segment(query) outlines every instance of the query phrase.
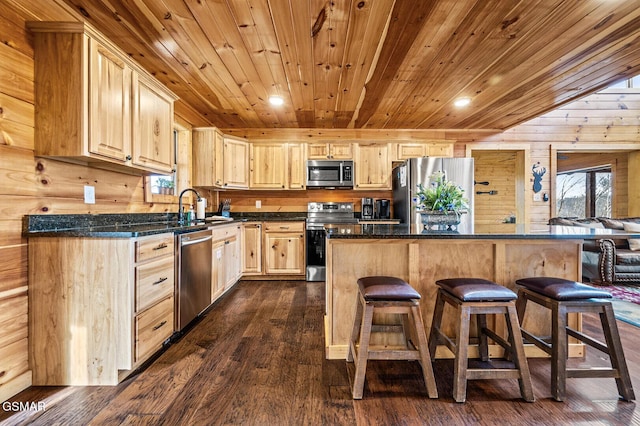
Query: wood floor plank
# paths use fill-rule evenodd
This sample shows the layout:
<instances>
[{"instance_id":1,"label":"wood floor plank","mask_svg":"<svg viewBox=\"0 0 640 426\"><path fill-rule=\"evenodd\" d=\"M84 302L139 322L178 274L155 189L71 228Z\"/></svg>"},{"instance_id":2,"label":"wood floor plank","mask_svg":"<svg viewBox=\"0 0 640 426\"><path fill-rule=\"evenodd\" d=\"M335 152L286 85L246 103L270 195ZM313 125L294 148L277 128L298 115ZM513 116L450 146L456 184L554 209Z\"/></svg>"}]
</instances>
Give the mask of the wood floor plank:
<instances>
[{"instance_id":1,"label":"wood floor plank","mask_svg":"<svg viewBox=\"0 0 640 426\"><path fill-rule=\"evenodd\" d=\"M568 425L599 424L619 425L640 424L640 412L635 403L619 401L614 379L568 379L566 402L560 404L551 398L549 386L550 365L547 359L528 359L537 402L527 403L521 400L517 380L474 380L467 384L467 401L462 405L452 400L453 364L451 359L433 361L440 399L428 398L418 362L372 361L367 368L364 398L358 402L352 399L348 380L354 368L342 360L326 360L324 350L324 283L296 281L243 281L231 290L146 368L114 387L32 387L15 396L11 401L46 402L46 411L15 413L0 409L1 425L341 425L431 425L476 424ZM640 387L640 329L618 321L629 369L637 392ZM572 365L608 366L608 357L589 348L586 359L570 359ZM596 316L584 315L584 331L601 337Z\"/></svg>"}]
</instances>

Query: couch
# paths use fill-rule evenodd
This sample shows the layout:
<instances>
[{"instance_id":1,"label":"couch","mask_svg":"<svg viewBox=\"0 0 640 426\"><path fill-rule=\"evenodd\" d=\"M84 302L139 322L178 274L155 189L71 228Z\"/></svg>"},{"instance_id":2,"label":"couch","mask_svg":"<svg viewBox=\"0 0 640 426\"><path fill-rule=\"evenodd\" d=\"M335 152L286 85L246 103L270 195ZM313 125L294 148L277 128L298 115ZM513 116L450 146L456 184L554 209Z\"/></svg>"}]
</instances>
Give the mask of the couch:
<instances>
[{"instance_id":1,"label":"couch","mask_svg":"<svg viewBox=\"0 0 640 426\"><path fill-rule=\"evenodd\" d=\"M640 250L630 248L628 238L619 237L614 238L605 238L585 241L583 248L582 269L583 280L602 285L626 284L627 283L640 284ZM631 222L640 224L640 217L622 218L615 219L602 217L581 219L557 217L549 220L549 225L578 226L592 228L600 228L620 230L624 232L624 222Z\"/></svg>"}]
</instances>

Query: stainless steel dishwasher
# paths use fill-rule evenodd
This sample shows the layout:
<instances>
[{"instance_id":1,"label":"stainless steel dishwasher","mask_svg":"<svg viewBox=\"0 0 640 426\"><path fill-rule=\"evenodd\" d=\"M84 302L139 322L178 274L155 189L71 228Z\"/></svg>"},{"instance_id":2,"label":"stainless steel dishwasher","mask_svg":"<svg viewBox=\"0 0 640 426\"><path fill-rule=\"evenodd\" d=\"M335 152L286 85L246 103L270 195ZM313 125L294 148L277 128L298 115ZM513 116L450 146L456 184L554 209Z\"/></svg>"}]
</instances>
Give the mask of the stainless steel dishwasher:
<instances>
[{"instance_id":1,"label":"stainless steel dishwasher","mask_svg":"<svg viewBox=\"0 0 640 426\"><path fill-rule=\"evenodd\" d=\"M212 256L212 234L211 230L206 230L178 235L179 252L177 258L178 281L176 291L176 330L181 331L211 304Z\"/></svg>"}]
</instances>

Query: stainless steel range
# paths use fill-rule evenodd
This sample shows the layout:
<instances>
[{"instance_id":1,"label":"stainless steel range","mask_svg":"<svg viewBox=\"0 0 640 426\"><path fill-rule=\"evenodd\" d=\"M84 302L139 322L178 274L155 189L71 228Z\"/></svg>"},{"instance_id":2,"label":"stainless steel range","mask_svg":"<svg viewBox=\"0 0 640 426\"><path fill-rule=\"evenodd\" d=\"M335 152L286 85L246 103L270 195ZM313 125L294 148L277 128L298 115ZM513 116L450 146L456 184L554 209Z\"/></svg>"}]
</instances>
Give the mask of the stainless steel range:
<instances>
[{"instance_id":1,"label":"stainless steel range","mask_svg":"<svg viewBox=\"0 0 640 426\"><path fill-rule=\"evenodd\" d=\"M336 232L347 233L351 232L352 226L358 222L354 214L354 204L346 202L308 202L306 225L306 281L324 281L326 277L326 255L325 244L326 232Z\"/></svg>"}]
</instances>

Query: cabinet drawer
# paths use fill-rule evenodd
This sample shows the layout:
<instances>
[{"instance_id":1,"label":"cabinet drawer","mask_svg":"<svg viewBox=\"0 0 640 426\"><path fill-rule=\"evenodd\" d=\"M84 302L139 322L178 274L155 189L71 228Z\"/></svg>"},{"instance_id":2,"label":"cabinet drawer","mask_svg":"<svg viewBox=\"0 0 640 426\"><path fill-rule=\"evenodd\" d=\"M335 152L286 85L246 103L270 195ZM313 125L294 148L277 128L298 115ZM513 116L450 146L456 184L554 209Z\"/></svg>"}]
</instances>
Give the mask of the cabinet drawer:
<instances>
[{"instance_id":1,"label":"cabinet drawer","mask_svg":"<svg viewBox=\"0 0 640 426\"><path fill-rule=\"evenodd\" d=\"M213 241L218 241L225 240L233 236L236 237L240 226L238 223L233 225L221 226L212 227Z\"/></svg>"},{"instance_id":2,"label":"cabinet drawer","mask_svg":"<svg viewBox=\"0 0 640 426\"><path fill-rule=\"evenodd\" d=\"M157 350L160 349L163 342L172 335L174 328L174 298L171 296L152 307L143 313L137 316L135 322L135 363L147 358Z\"/></svg>"},{"instance_id":3,"label":"cabinet drawer","mask_svg":"<svg viewBox=\"0 0 640 426\"><path fill-rule=\"evenodd\" d=\"M163 234L147 238L142 238L136 241L136 262L140 262L169 254L173 255L174 251L174 236L171 232L170 234Z\"/></svg>"},{"instance_id":4,"label":"cabinet drawer","mask_svg":"<svg viewBox=\"0 0 640 426\"><path fill-rule=\"evenodd\" d=\"M163 258L137 266L136 269L136 312L140 312L160 300L170 295L174 292L175 273L174 260L174 256Z\"/></svg>"},{"instance_id":5,"label":"cabinet drawer","mask_svg":"<svg viewBox=\"0 0 640 426\"><path fill-rule=\"evenodd\" d=\"M289 222L264 222L264 232L304 232L304 222L297 222L291 221Z\"/></svg>"}]
</instances>

